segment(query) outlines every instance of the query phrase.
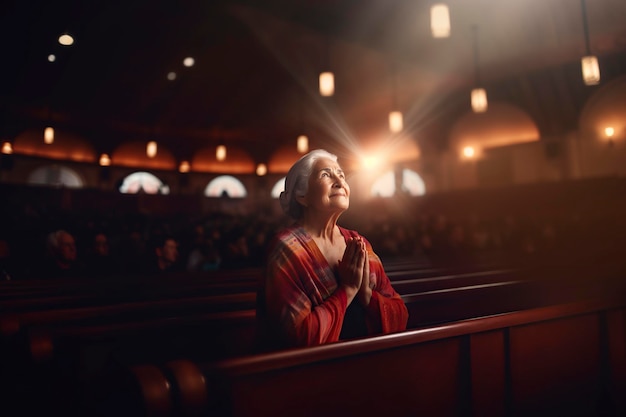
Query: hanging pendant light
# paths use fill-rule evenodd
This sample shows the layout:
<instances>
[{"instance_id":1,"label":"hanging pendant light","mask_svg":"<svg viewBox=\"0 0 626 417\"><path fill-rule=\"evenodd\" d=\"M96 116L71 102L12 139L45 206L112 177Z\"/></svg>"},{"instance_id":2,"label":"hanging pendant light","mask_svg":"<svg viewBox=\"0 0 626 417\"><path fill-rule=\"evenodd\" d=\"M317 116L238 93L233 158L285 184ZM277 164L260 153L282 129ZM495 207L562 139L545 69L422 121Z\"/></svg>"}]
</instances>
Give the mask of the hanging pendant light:
<instances>
[{"instance_id":1,"label":"hanging pendant light","mask_svg":"<svg viewBox=\"0 0 626 417\"><path fill-rule=\"evenodd\" d=\"M149 141L146 148L146 154L149 158L153 158L156 156L157 152L157 142L155 141Z\"/></svg>"},{"instance_id":2,"label":"hanging pendant light","mask_svg":"<svg viewBox=\"0 0 626 417\"><path fill-rule=\"evenodd\" d=\"M392 133L400 133L403 129L403 117L402 112L398 110L397 83L397 72L395 64L392 69L392 110L389 114L388 119L389 124L389 128Z\"/></svg>"},{"instance_id":3,"label":"hanging pendant light","mask_svg":"<svg viewBox=\"0 0 626 417\"><path fill-rule=\"evenodd\" d=\"M398 133L402 131L403 127L403 116L401 112L399 111L391 111L389 114L389 127L391 132L394 133Z\"/></svg>"},{"instance_id":4,"label":"hanging pendant light","mask_svg":"<svg viewBox=\"0 0 626 417\"><path fill-rule=\"evenodd\" d=\"M471 105L474 112L479 113L486 112L488 107L488 103L486 90L483 88L474 88L471 92Z\"/></svg>"},{"instance_id":5,"label":"hanging pendant light","mask_svg":"<svg viewBox=\"0 0 626 417\"><path fill-rule=\"evenodd\" d=\"M69 33L65 32L60 35L58 39L58 43L64 46L70 46L74 44L74 39Z\"/></svg>"},{"instance_id":6,"label":"hanging pendant light","mask_svg":"<svg viewBox=\"0 0 626 417\"><path fill-rule=\"evenodd\" d=\"M50 127L46 127L44 130L44 143L47 144L53 144L55 135L54 128Z\"/></svg>"},{"instance_id":7,"label":"hanging pendant light","mask_svg":"<svg viewBox=\"0 0 626 417\"><path fill-rule=\"evenodd\" d=\"M184 160L180 163L179 168L179 172L182 173L188 173L190 170L190 165L188 161Z\"/></svg>"},{"instance_id":8,"label":"hanging pendant light","mask_svg":"<svg viewBox=\"0 0 626 417\"><path fill-rule=\"evenodd\" d=\"M486 89L479 87L480 83L480 78L478 60L479 62L478 43L478 35L477 33L478 29L476 26L472 26L473 33L474 37L474 51L475 73L475 77L476 87L471 92L471 103L472 109L475 113L479 113L486 112L488 108L488 101Z\"/></svg>"},{"instance_id":9,"label":"hanging pendant light","mask_svg":"<svg viewBox=\"0 0 626 417\"><path fill-rule=\"evenodd\" d=\"M227 150L225 145L218 145L216 149L216 157L217 161L221 161L220 162L225 160L227 155Z\"/></svg>"},{"instance_id":10,"label":"hanging pendant light","mask_svg":"<svg viewBox=\"0 0 626 417\"><path fill-rule=\"evenodd\" d=\"M586 5L585 0L581 0L581 7L583 23L583 29L585 41L586 55L581 58L581 65L583 80L586 85L597 85L600 81L600 69L597 57L591 54L590 45L588 24L587 20Z\"/></svg>"},{"instance_id":11,"label":"hanging pendant light","mask_svg":"<svg viewBox=\"0 0 626 417\"><path fill-rule=\"evenodd\" d=\"M449 10L448 6L442 3L438 3L431 6L430 12L431 20L431 33L434 38L446 38L450 36L451 29L450 22Z\"/></svg>"},{"instance_id":12,"label":"hanging pendant light","mask_svg":"<svg viewBox=\"0 0 626 417\"><path fill-rule=\"evenodd\" d=\"M320 74L319 79L319 90L321 95L325 97L329 97L334 95L335 86L334 81L334 74L329 71L325 71Z\"/></svg>"},{"instance_id":13,"label":"hanging pendant light","mask_svg":"<svg viewBox=\"0 0 626 417\"><path fill-rule=\"evenodd\" d=\"M108 154L104 153L100 155L99 161L99 165L104 167L112 165L111 164L111 160Z\"/></svg>"},{"instance_id":14,"label":"hanging pendant light","mask_svg":"<svg viewBox=\"0 0 626 417\"><path fill-rule=\"evenodd\" d=\"M329 70L330 66L329 64L330 58L330 41L327 39L326 41L323 60L323 64L324 70L320 73L319 78L319 89L320 95L325 97L329 97L334 95L335 87L334 74Z\"/></svg>"},{"instance_id":15,"label":"hanging pendant light","mask_svg":"<svg viewBox=\"0 0 626 417\"><path fill-rule=\"evenodd\" d=\"M1 150L2 154L6 154L8 155L13 153L13 150L11 142L7 142L9 141L3 143L2 148Z\"/></svg>"},{"instance_id":16,"label":"hanging pendant light","mask_svg":"<svg viewBox=\"0 0 626 417\"><path fill-rule=\"evenodd\" d=\"M256 173L259 176L265 176L267 173L267 167L265 164L261 163L257 164Z\"/></svg>"},{"instance_id":17,"label":"hanging pendant light","mask_svg":"<svg viewBox=\"0 0 626 417\"><path fill-rule=\"evenodd\" d=\"M309 148L309 141L307 136L305 135L299 135L297 139L297 150L300 154L304 154L308 152Z\"/></svg>"}]
</instances>

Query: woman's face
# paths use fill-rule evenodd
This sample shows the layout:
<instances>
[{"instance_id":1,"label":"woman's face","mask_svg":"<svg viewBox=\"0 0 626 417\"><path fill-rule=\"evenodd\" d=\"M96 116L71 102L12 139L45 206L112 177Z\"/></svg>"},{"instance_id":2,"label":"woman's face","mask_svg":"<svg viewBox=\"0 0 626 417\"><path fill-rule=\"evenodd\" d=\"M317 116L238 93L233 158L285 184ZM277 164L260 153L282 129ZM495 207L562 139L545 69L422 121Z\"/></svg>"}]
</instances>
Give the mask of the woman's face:
<instances>
[{"instance_id":1,"label":"woman's face","mask_svg":"<svg viewBox=\"0 0 626 417\"><path fill-rule=\"evenodd\" d=\"M349 206L350 188L346 181L345 174L337 162L327 158L321 158L315 162L309 180L307 194L299 200L307 209L324 212L341 212L346 210Z\"/></svg>"}]
</instances>

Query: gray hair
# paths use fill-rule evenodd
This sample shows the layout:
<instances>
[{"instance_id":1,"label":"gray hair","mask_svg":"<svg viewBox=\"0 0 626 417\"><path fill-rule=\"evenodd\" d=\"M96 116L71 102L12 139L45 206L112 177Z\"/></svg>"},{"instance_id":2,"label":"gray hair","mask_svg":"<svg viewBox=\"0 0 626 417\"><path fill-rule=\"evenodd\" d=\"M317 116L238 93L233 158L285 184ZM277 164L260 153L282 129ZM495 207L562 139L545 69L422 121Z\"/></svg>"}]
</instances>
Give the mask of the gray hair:
<instances>
[{"instance_id":1,"label":"gray hair","mask_svg":"<svg viewBox=\"0 0 626 417\"><path fill-rule=\"evenodd\" d=\"M328 158L337 163L337 156L323 149L316 149L302 156L290 169L285 179L285 190L280 194L279 199L280 204L284 212L293 219L298 220L303 216L303 207L296 199L297 196L303 196L307 193L309 178L312 173L313 166L317 160L324 158Z\"/></svg>"}]
</instances>

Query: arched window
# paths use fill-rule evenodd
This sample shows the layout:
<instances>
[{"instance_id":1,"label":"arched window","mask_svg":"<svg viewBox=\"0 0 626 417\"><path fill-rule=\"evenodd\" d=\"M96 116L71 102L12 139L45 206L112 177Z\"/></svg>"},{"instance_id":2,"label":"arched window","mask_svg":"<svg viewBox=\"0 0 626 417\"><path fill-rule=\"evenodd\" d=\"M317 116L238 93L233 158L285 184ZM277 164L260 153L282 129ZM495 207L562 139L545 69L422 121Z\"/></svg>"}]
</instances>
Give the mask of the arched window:
<instances>
[{"instance_id":1,"label":"arched window","mask_svg":"<svg viewBox=\"0 0 626 417\"><path fill-rule=\"evenodd\" d=\"M147 172L140 171L131 174L126 177L119 188L120 193L131 194L143 193L150 194L169 194L170 191L168 186L162 182L159 178Z\"/></svg>"},{"instance_id":2,"label":"arched window","mask_svg":"<svg viewBox=\"0 0 626 417\"><path fill-rule=\"evenodd\" d=\"M420 196L425 194L425 185L421 177L415 171L408 169L403 169L401 177L402 183L399 188L404 193L413 196ZM372 196L388 198L386 197L392 197L396 192L398 188L395 181L394 171L387 171L375 181L370 190Z\"/></svg>"},{"instance_id":3,"label":"arched window","mask_svg":"<svg viewBox=\"0 0 626 417\"><path fill-rule=\"evenodd\" d=\"M80 175L70 168L60 165L53 164L41 167L31 173L28 179L28 184L56 186L64 186L70 188L83 188L84 183Z\"/></svg>"},{"instance_id":4,"label":"arched window","mask_svg":"<svg viewBox=\"0 0 626 417\"><path fill-rule=\"evenodd\" d=\"M284 191L286 177L282 177L281 179L276 182L271 191L271 197L274 198L279 198L281 192Z\"/></svg>"},{"instance_id":5,"label":"arched window","mask_svg":"<svg viewBox=\"0 0 626 417\"><path fill-rule=\"evenodd\" d=\"M241 181L234 177L229 175L223 175L215 178L207 185L204 191L204 195L208 197L219 197L226 196L232 198L243 198L247 196L247 190Z\"/></svg>"}]
</instances>

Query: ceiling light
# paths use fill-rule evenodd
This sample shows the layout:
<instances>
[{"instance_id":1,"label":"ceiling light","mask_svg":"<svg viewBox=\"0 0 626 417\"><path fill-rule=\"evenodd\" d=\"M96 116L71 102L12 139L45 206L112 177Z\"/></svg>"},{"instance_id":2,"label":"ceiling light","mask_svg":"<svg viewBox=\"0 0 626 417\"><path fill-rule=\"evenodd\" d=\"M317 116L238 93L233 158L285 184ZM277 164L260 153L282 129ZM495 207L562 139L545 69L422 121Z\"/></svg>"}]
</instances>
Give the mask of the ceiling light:
<instances>
[{"instance_id":1,"label":"ceiling light","mask_svg":"<svg viewBox=\"0 0 626 417\"><path fill-rule=\"evenodd\" d=\"M149 141L146 148L146 154L149 158L153 158L156 156L157 152L157 143L154 141Z\"/></svg>"},{"instance_id":2,"label":"ceiling light","mask_svg":"<svg viewBox=\"0 0 626 417\"><path fill-rule=\"evenodd\" d=\"M446 38L450 36L451 29L450 24L449 10L447 5L441 3L439 4L435 4L430 8L431 14L431 33L434 38Z\"/></svg>"},{"instance_id":3,"label":"ceiling light","mask_svg":"<svg viewBox=\"0 0 626 417\"><path fill-rule=\"evenodd\" d=\"M486 112L488 107L488 102L486 90L483 88L474 88L471 92L471 105L474 112L479 113Z\"/></svg>"},{"instance_id":4,"label":"ceiling light","mask_svg":"<svg viewBox=\"0 0 626 417\"><path fill-rule=\"evenodd\" d=\"M46 127L44 130L44 143L47 144L52 144L54 141L54 129L51 127Z\"/></svg>"},{"instance_id":5,"label":"ceiling light","mask_svg":"<svg viewBox=\"0 0 626 417\"><path fill-rule=\"evenodd\" d=\"M51 62L55 62L56 58L57 57L53 54L49 54L48 57L48 61Z\"/></svg>"},{"instance_id":6,"label":"ceiling light","mask_svg":"<svg viewBox=\"0 0 626 417\"><path fill-rule=\"evenodd\" d=\"M389 113L389 127L391 132L393 133L397 133L402 131L403 127L403 116L401 112L397 111L393 111Z\"/></svg>"},{"instance_id":7,"label":"ceiling light","mask_svg":"<svg viewBox=\"0 0 626 417\"><path fill-rule=\"evenodd\" d=\"M327 71L321 73L319 77L319 90L321 95L326 97L333 96L335 87L334 84L334 73Z\"/></svg>"},{"instance_id":8,"label":"ceiling light","mask_svg":"<svg viewBox=\"0 0 626 417\"><path fill-rule=\"evenodd\" d=\"M195 63L195 61L193 57L186 57L183 61L183 65L186 67L192 67Z\"/></svg>"},{"instance_id":9,"label":"ceiling light","mask_svg":"<svg viewBox=\"0 0 626 417\"><path fill-rule=\"evenodd\" d=\"M464 157L470 159L474 157L476 153L475 149L471 146L467 146L463 148L462 153Z\"/></svg>"},{"instance_id":10,"label":"ceiling light","mask_svg":"<svg viewBox=\"0 0 626 417\"><path fill-rule=\"evenodd\" d=\"M186 173L190 171L190 165L188 161L182 161L180 164L179 168L179 172L182 173Z\"/></svg>"},{"instance_id":11,"label":"ceiling light","mask_svg":"<svg viewBox=\"0 0 626 417\"><path fill-rule=\"evenodd\" d=\"M259 176L263 176L267 174L267 167L265 164L261 163L257 166L256 170L256 174Z\"/></svg>"},{"instance_id":12,"label":"ceiling light","mask_svg":"<svg viewBox=\"0 0 626 417\"><path fill-rule=\"evenodd\" d=\"M488 100L486 91L483 87L478 87L480 84L480 77L478 61L479 61L478 44L478 33L477 35L478 28L475 26L472 27L474 38L474 52L475 74L475 82L477 87L471 91L471 104L473 111L477 113L481 113L487 111L488 105Z\"/></svg>"},{"instance_id":13,"label":"ceiling light","mask_svg":"<svg viewBox=\"0 0 626 417\"><path fill-rule=\"evenodd\" d=\"M600 71L598 61L596 56L592 55L590 50L589 31L588 26L585 0L581 0L581 7L583 22L583 27L586 51L586 56L582 57L581 62L583 80L586 85L597 85L600 81Z\"/></svg>"},{"instance_id":14,"label":"ceiling light","mask_svg":"<svg viewBox=\"0 0 626 417\"><path fill-rule=\"evenodd\" d=\"M12 144L8 141L3 143L1 152L4 154L12 154L13 152Z\"/></svg>"},{"instance_id":15,"label":"ceiling light","mask_svg":"<svg viewBox=\"0 0 626 417\"><path fill-rule=\"evenodd\" d=\"M58 39L59 44L66 46L70 46L73 45L74 41L74 39L71 35L67 33L64 33L60 35Z\"/></svg>"},{"instance_id":16,"label":"ceiling light","mask_svg":"<svg viewBox=\"0 0 626 417\"><path fill-rule=\"evenodd\" d=\"M216 149L216 159L219 161L223 161L226 159L227 151L226 146L224 145L218 145Z\"/></svg>"},{"instance_id":17,"label":"ceiling light","mask_svg":"<svg viewBox=\"0 0 626 417\"><path fill-rule=\"evenodd\" d=\"M178 75L174 72L169 72L167 75L167 79L171 81L175 80L177 76Z\"/></svg>"},{"instance_id":18,"label":"ceiling light","mask_svg":"<svg viewBox=\"0 0 626 417\"><path fill-rule=\"evenodd\" d=\"M309 144L308 137L305 135L300 135L297 139L297 151L302 154L307 153L309 149Z\"/></svg>"},{"instance_id":19,"label":"ceiling light","mask_svg":"<svg viewBox=\"0 0 626 417\"><path fill-rule=\"evenodd\" d=\"M102 166L110 166L111 164L111 160L108 154L104 153L100 156L99 161L99 165Z\"/></svg>"}]
</instances>

